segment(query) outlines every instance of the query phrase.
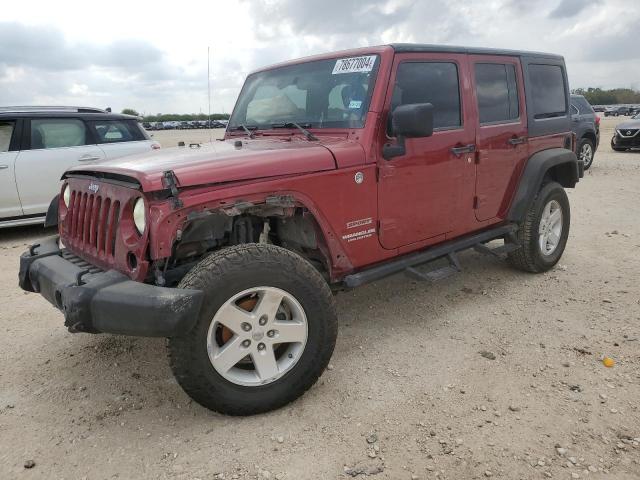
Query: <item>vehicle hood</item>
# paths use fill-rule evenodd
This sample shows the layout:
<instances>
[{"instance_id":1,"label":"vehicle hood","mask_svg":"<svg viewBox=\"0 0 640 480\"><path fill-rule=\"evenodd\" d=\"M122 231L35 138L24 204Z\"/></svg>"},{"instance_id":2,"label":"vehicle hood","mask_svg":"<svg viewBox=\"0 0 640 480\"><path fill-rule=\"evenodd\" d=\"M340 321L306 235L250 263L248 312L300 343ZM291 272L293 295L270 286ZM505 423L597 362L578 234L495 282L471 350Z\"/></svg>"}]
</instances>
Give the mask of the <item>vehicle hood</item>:
<instances>
[{"instance_id":1,"label":"vehicle hood","mask_svg":"<svg viewBox=\"0 0 640 480\"><path fill-rule=\"evenodd\" d=\"M161 190L166 188L162 181L163 173L171 169L177 178L179 187L186 187L309 173L336 169L335 150L342 156L347 150L352 159L356 154L364 163L364 154L361 146L355 142L340 138L322 139L316 143L295 137L288 138L243 140L237 139L217 141L199 146L167 148L107 161L99 161L76 166L67 171L67 174L87 174L92 175L109 174L119 177L124 176L136 179L145 192ZM235 146L240 140L243 146Z\"/></svg>"},{"instance_id":2,"label":"vehicle hood","mask_svg":"<svg viewBox=\"0 0 640 480\"><path fill-rule=\"evenodd\" d=\"M614 127L618 130L632 129L636 129L640 128L640 119L633 119L626 121L622 122Z\"/></svg>"}]
</instances>

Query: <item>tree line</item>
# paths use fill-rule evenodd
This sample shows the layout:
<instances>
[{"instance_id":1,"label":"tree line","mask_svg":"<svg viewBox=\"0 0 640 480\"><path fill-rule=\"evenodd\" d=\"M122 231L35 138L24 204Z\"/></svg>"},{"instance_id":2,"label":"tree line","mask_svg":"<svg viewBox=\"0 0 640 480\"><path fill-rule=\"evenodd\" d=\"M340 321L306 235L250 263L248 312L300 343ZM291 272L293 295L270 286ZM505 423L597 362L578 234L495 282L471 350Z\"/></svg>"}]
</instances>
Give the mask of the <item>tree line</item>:
<instances>
[{"instance_id":1,"label":"tree line","mask_svg":"<svg viewBox=\"0 0 640 480\"><path fill-rule=\"evenodd\" d=\"M143 121L148 122L182 121L192 121L196 120L201 121L207 120L209 117L207 114L163 114L159 113L155 115L141 115L134 109L126 108L121 111L124 114L136 116L142 118ZM212 120L228 120L230 115L221 113L212 113L210 117Z\"/></svg>"},{"instance_id":2,"label":"tree line","mask_svg":"<svg viewBox=\"0 0 640 480\"><path fill-rule=\"evenodd\" d=\"M583 95L591 105L602 105L625 104L640 104L640 91L627 88L621 88L606 90L599 88L588 87L590 88L579 88L571 91L575 94Z\"/></svg>"}]
</instances>

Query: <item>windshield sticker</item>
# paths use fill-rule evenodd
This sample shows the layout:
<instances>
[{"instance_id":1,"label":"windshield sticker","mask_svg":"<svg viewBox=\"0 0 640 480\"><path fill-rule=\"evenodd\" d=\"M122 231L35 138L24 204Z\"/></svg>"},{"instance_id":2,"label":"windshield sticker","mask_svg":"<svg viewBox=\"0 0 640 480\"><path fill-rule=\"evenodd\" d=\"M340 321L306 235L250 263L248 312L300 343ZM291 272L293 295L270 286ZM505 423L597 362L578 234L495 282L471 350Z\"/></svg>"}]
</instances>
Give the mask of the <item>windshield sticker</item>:
<instances>
[{"instance_id":1,"label":"windshield sticker","mask_svg":"<svg viewBox=\"0 0 640 480\"><path fill-rule=\"evenodd\" d=\"M376 57L374 54L369 56L354 57L337 60L332 73L333 75L338 74L351 73L368 72L372 71L375 63Z\"/></svg>"},{"instance_id":2,"label":"windshield sticker","mask_svg":"<svg viewBox=\"0 0 640 480\"><path fill-rule=\"evenodd\" d=\"M349 109L357 109L361 108L362 104L362 101L355 100L351 100L348 106Z\"/></svg>"}]
</instances>

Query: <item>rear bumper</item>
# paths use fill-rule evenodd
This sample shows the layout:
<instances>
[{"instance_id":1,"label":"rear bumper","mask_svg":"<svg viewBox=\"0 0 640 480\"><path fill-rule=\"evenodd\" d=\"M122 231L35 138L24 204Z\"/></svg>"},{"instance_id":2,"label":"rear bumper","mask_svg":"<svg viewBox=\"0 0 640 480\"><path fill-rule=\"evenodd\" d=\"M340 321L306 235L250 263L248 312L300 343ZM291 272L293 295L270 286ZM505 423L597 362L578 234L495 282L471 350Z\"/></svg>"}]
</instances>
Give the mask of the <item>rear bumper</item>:
<instances>
[{"instance_id":1,"label":"rear bumper","mask_svg":"<svg viewBox=\"0 0 640 480\"><path fill-rule=\"evenodd\" d=\"M63 257L63 253L58 246L58 236L45 238L20 256L19 285L23 290L39 293L57 308L64 313L65 325L72 332L107 333L140 336L167 337L178 336L189 331L197 321L203 298L203 291L160 287L133 281L115 270L103 271L82 262L73 262Z\"/></svg>"}]
</instances>

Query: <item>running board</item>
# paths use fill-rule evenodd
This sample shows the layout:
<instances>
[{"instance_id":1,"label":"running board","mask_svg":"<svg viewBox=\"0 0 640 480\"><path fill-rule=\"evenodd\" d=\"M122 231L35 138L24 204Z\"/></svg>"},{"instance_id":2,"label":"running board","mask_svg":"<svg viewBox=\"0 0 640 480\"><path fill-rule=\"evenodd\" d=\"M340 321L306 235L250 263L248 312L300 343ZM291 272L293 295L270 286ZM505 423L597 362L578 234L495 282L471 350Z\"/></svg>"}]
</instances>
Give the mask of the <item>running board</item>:
<instances>
[{"instance_id":1,"label":"running board","mask_svg":"<svg viewBox=\"0 0 640 480\"><path fill-rule=\"evenodd\" d=\"M412 267L468 249L495 239L509 237L516 232L518 228L516 224L508 224L476 233L441 244L416 253L409 254L349 275L344 278L344 285L348 288L354 288L362 285L411 268L408 273L412 274L417 271ZM423 275L420 271L416 273Z\"/></svg>"},{"instance_id":2,"label":"running board","mask_svg":"<svg viewBox=\"0 0 640 480\"><path fill-rule=\"evenodd\" d=\"M461 271L462 270L456 255L453 251L447 257L449 261L449 265L444 267L425 272L422 272L413 267L409 267L404 271L407 275L415 279L423 281L428 281L434 283L445 279Z\"/></svg>"},{"instance_id":3,"label":"running board","mask_svg":"<svg viewBox=\"0 0 640 480\"><path fill-rule=\"evenodd\" d=\"M474 250L480 253L487 255L491 255L499 258L503 258L505 254L512 252L521 248L520 245L513 243L504 243L506 244L493 248L489 247L484 244L480 244L473 246Z\"/></svg>"}]
</instances>

